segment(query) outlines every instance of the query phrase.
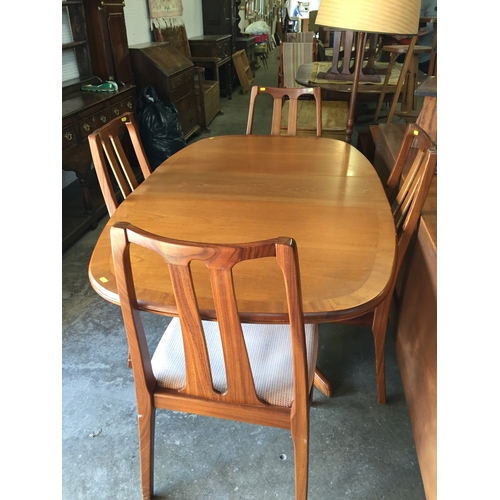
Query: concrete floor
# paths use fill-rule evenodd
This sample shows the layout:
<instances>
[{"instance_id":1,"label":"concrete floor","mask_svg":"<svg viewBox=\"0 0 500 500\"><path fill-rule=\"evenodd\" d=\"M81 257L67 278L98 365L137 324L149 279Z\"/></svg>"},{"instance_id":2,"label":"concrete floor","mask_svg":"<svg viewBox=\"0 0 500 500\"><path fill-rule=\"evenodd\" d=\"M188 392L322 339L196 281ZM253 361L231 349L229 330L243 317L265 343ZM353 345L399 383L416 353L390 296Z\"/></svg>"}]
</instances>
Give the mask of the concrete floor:
<instances>
[{"instance_id":1,"label":"concrete floor","mask_svg":"<svg viewBox=\"0 0 500 500\"><path fill-rule=\"evenodd\" d=\"M63 255L62 418L62 496L63 500L136 499L141 497L140 488L135 398L132 373L127 366L127 348L120 309L99 297L92 289L87 277L87 266L94 245L106 221L105 217L96 230L89 232ZM425 498L410 424L392 338L388 336L386 356L387 405L377 404L372 333L370 329L323 324L320 328L320 344L318 365L333 384L334 396L328 399L316 390L311 410L309 492L309 500L342 499L368 499L421 500ZM154 498L179 500L270 499L294 499L292 440L288 431L165 411L157 411ZM249 94L242 95L237 88L232 100L221 98L221 105L224 115L217 116L210 126L211 134L205 133L200 136L245 133ZM269 68L258 68L254 85L277 85L277 50L269 55ZM269 133L271 108L265 104L257 110L255 132ZM152 344L158 339L169 319L145 314L146 327L153 332Z\"/></svg>"}]
</instances>

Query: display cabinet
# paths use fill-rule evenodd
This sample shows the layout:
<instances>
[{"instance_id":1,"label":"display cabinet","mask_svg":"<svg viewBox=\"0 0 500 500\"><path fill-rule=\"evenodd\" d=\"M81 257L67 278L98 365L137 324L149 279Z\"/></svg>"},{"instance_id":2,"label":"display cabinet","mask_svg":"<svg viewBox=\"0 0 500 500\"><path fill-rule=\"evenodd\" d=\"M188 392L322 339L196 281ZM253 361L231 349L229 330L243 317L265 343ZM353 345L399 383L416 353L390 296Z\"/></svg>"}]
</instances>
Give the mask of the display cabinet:
<instances>
[{"instance_id":1,"label":"display cabinet","mask_svg":"<svg viewBox=\"0 0 500 500\"><path fill-rule=\"evenodd\" d=\"M123 8L125 3L109 2L102 0L71 0L62 2L63 30L62 137L62 170L76 173L77 180L62 190L62 251L66 250L90 228L96 228L98 219L106 213L105 205L93 172L90 151L87 138L90 133L111 119L126 111L135 110L135 90L130 62ZM107 79L119 82L119 91L103 93L81 91L82 86L88 84L95 85Z\"/></svg>"}]
</instances>

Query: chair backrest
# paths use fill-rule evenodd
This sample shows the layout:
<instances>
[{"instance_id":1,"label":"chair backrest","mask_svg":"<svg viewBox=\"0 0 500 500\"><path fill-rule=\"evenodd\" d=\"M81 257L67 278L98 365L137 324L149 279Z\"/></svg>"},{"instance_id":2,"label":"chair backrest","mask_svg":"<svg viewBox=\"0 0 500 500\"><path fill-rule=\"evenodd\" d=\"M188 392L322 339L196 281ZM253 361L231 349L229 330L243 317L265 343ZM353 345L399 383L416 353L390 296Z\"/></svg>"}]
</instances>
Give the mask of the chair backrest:
<instances>
[{"instance_id":1,"label":"chair backrest","mask_svg":"<svg viewBox=\"0 0 500 500\"><path fill-rule=\"evenodd\" d=\"M307 42L311 43L315 40L315 36L313 32L311 31L307 31L309 32L303 32L293 33L295 32L290 33L286 33L286 42L293 42L293 43L297 42L302 43Z\"/></svg>"},{"instance_id":2,"label":"chair backrest","mask_svg":"<svg viewBox=\"0 0 500 500\"><path fill-rule=\"evenodd\" d=\"M332 72L344 77L345 80L352 80L353 76L352 74L356 52L356 38L365 34L350 30L341 31L339 30L333 30L333 36L332 59ZM362 82L365 77L371 76L375 74L375 60L379 35L377 34L367 34L365 39L363 60L367 62L363 66L360 78Z\"/></svg>"},{"instance_id":3,"label":"chair backrest","mask_svg":"<svg viewBox=\"0 0 500 500\"><path fill-rule=\"evenodd\" d=\"M299 88L303 86L296 83L295 78L300 65L310 63L316 61L316 41L314 38L312 42L281 42L280 47L279 82L279 87L292 88Z\"/></svg>"},{"instance_id":4,"label":"chair backrest","mask_svg":"<svg viewBox=\"0 0 500 500\"><path fill-rule=\"evenodd\" d=\"M114 184L110 175L111 171L123 197L126 198L139 184L137 178L132 169L131 160L133 165L137 160L145 180L152 172L144 150L136 123L132 112L128 112L111 121L88 136L91 153L99 184L110 216L114 213L119 204L114 189ZM128 157L122 142L128 134L135 158Z\"/></svg>"},{"instance_id":5,"label":"chair backrest","mask_svg":"<svg viewBox=\"0 0 500 500\"><path fill-rule=\"evenodd\" d=\"M307 401L308 383L305 335L297 248L294 239L284 237L246 244L223 245L182 241L154 235L124 222L118 222L111 228L110 233L116 280L134 374L134 378L138 397L150 397L156 386L143 325L140 317L132 270L131 246L135 246L136 251L149 250L151 259L160 256L170 276L183 338L186 380L184 388L174 392L176 398L188 397L193 405L193 399L239 405L244 404L257 405L265 409L266 405L257 396L242 329L233 281L233 267L243 261L275 256L283 277L288 307L292 351L295 401ZM196 284L191 269L192 261L199 261L206 266L206 272L211 285L216 318L219 328L226 374L227 390L223 393L214 390L205 334L196 296ZM141 302L141 307L147 309L150 304ZM147 253L141 253L142 258L148 258Z\"/></svg>"},{"instance_id":6,"label":"chair backrest","mask_svg":"<svg viewBox=\"0 0 500 500\"><path fill-rule=\"evenodd\" d=\"M425 131L415 124L409 124L406 130L400 150L386 184L386 193L391 204L397 232L397 243L398 249L395 276L399 273L402 262L418 222L436 170L437 162L437 146ZM406 174L403 179L402 173L404 167L408 167Z\"/></svg>"},{"instance_id":7,"label":"chair backrest","mask_svg":"<svg viewBox=\"0 0 500 500\"><path fill-rule=\"evenodd\" d=\"M297 134L297 118L298 100L300 96L310 96L314 97L316 105L316 135L321 138L322 132L322 114L321 91L320 87L310 88L303 87L299 88L283 88L252 86L250 95L249 112L246 133L248 135L252 134L253 121L255 106L255 101L258 94L266 93L271 95L274 99L272 120L271 135L281 135L282 111L284 100L287 96L289 100L288 117L288 126L287 135L294 136Z\"/></svg>"}]
</instances>

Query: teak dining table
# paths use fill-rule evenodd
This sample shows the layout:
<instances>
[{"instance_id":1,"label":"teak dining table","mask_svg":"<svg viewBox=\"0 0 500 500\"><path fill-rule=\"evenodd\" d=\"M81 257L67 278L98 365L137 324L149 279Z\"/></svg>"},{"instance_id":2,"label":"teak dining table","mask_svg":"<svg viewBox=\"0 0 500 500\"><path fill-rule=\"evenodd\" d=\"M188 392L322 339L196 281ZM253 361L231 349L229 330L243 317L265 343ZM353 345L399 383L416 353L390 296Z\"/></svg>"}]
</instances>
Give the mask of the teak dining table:
<instances>
[{"instance_id":1,"label":"teak dining table","mask_svg":"<svg viewBox=\"0 0 500 500\"><path fill-rule=\"evenodd\" d=\"M95 246L89 265L89 279L96 292L111 303L119 304L111 252L109 230L117 221L126 221L153 233L184 240L219 243L242 243L283 236L293 237L298 245L305 323L333 322L357 317L371 310L382 301L388 290L396 252L396 234L392 215L383 187L371 163L350 144L331 138L236 135L212 137L194 142L167 159L131 194L124 200L107 223ZM287 323L286 300L278 268L272 258L238 264L233 273L241 319L246 322ZM151 311L175 317L176 308L166 268L152 252L133 248L132 259L138 300L152 302ZM203 319L216 319L209 283L194 261L193 277Z\"/></svg>"}]
</instances>

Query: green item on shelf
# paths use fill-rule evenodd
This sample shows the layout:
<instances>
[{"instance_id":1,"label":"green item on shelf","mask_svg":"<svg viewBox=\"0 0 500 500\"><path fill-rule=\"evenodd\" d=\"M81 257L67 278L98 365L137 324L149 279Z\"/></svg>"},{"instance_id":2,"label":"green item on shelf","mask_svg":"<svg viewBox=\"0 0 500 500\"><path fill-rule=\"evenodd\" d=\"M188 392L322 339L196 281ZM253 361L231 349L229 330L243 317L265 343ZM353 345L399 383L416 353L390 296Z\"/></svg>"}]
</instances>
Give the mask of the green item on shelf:
<instances>
[{"instance_id":1,"label":"green item on shelf","mask_svg":"<svg viewBox=\"0 0 500 500\"><path fill-rule=\"evenodd\" d=\"M106 82L96 85L85 85L81 87L82 92L83 91L100 92L114 92L118 90L118 85L116 82L112 81L106 81Z\"/></svg>"}]
</instances>

